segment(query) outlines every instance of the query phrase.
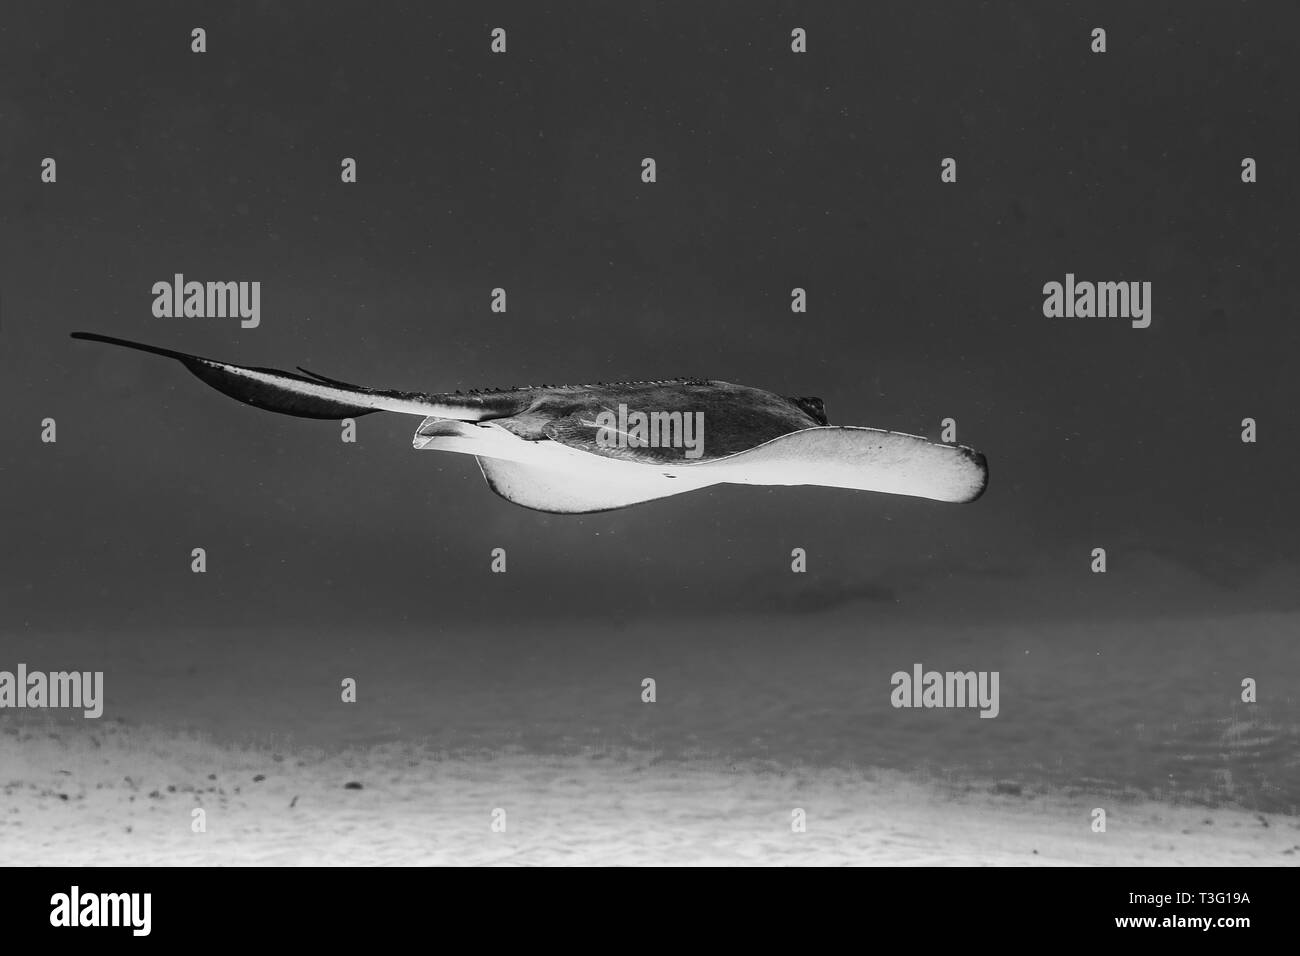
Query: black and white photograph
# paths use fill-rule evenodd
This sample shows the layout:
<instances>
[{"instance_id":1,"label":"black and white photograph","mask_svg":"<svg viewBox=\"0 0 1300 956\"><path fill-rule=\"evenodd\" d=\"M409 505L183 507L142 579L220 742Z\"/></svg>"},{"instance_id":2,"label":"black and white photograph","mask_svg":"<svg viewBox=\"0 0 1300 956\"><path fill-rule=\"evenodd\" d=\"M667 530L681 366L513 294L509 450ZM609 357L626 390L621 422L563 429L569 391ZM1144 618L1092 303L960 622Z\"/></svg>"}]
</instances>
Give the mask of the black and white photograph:
<instances>
[{"instance_id":1,"label":"black and white photograph","mask_svg":"<svg viewBox=\"0 0 1300 956\"><path fill-rule=\"evenodd\" d=\"M5 439L0 597L0 865L75 868L88 875L32 918L56 926L146 925L138 901L110 914L95 870L328 867L1294 867L1300 860L1300 288L1300 8L1285 2L541 2L9 0L0 15L0 350ZM1249 918L1249 907L1179 898L1178 891L1232 887L1205 880L1132 884L1158 918Z\"/></svg>"}]
</instances>

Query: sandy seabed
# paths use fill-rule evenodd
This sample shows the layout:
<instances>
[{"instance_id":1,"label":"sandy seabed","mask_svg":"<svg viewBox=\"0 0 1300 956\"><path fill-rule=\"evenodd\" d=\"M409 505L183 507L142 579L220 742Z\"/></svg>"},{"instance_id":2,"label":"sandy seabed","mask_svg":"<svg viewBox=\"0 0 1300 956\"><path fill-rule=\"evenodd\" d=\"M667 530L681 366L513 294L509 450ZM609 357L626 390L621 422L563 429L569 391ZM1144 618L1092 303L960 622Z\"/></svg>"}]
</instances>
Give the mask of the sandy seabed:
<instances>
[{"instance_id":1,"label":"sandy seabed","mask_svg":"<svg viewBox=\"0 0 1300 956\"><path fill-rule=\"evenodd\" d=\"M1300 820L1292 816L1134 800L1108 800L1106 833L1092 832L1091 812L1098 802L1086 795L1035 793L1010 785L979 786L913 778L902 773L812 767L776 769L758 762L728 765L702 759L659 759L636 751L547 755L525 752L449 754L403 744L379 744L337 752L229 746L189 735L108 722L93 728L10 726L0 732L0 861L7 865L574 865L830 864L841 865L1294 865L1300 861ZM792 832L793 809L806 811L806 832ZM194 809L204 809L207 832L193 832ZM505 810L505 832L492 832L493 810Z\"/></svg>"}]
</instances>

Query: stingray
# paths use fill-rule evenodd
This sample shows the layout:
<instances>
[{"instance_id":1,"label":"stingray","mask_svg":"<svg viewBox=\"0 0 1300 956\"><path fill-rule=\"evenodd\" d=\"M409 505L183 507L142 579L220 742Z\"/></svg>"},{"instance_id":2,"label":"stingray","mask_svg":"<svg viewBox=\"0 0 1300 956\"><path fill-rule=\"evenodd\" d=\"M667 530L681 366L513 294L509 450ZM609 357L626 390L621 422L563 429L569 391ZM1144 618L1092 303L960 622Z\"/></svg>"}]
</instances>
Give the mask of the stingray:
<instances>
[{"instance_id":1,"label":"stingray","mask_svg":"<svg viewBox=\"0 0 1300 956\"><path fill-rule=\"evenodd\" d=\"M720 484L784 486L811 485L869 491L961 503L976 500L988 485L985 456L966 446L933 442L919 436L873 428L830 425L820 398L788 398L757 388L720 381L685 378L653 381L519 387L430 394L358 386L298 368L296 372L241 366L93 333L76 332L73 338L111 344L176 359L196 377L224 394L256 408L309 419L342 420L382 411L422 417L413 439L414 448L474 455L491 490L508 501L541 512L575 514L608 511Z\"/></svg>"}]
</instances>

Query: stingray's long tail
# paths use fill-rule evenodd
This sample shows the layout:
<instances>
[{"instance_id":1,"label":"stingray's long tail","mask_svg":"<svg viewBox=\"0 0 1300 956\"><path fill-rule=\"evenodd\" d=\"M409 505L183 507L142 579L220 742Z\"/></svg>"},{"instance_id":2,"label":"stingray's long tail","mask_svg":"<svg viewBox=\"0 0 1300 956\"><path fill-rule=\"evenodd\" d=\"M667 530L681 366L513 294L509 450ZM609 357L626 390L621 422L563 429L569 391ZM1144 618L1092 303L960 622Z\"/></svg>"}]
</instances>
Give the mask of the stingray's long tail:
<instances>
[{"instance_id":1,"label":"stingray's long tail","mask_svg":"<svg viewBox=\"0 0 1300 956\"><path fill-rule=\"evenodd\" d=\"M72 338L119 346L176 359L198 378L219 391L243 403L269 411L305 418L338 420L383 411L477 422L501 414L488 400L475 396L433 395L356 386L300 369L294 373L274 369L239 366L167 349L88 332L73 332Z\"/></svg>"}]
</instances>

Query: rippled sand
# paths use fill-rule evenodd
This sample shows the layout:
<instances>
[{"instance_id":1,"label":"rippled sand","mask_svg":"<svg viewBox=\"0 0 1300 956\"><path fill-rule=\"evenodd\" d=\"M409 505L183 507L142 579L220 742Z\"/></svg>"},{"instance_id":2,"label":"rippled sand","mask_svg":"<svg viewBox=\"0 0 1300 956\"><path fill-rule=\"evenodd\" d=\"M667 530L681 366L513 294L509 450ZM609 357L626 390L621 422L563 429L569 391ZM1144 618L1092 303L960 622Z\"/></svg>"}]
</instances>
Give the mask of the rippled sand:
<instances>
[{"instance_id":1,"label":"rippled sand","mask_svg":"<svg viewBox=\"0 0 1300 956\"><path fill-rule=\"evenodd\" d=\"M1084 793L1034 793L1014 784L953 786L894 773L820 768L780 769L758 760L726 767L706 760L661 760L633 751L544 756L524 752L444 754L393 743L332 753L231 747L184 735L104 721L95 725L8 724L0 733L0 861L10 865L491 864L971 864L1293 865L1300 861L1300 820L1292 816L1107 799L1107 833L1092 833L1089 813L1099 803ZM791 832L793 809L807 812L807 832ZM191 832L194 809L206 812L206 833ZM505 810L506 832L491 831L495 808Z\"/></svg>"}]
</instances>

